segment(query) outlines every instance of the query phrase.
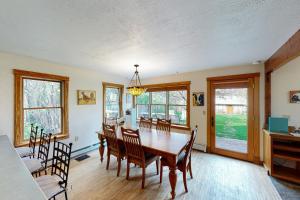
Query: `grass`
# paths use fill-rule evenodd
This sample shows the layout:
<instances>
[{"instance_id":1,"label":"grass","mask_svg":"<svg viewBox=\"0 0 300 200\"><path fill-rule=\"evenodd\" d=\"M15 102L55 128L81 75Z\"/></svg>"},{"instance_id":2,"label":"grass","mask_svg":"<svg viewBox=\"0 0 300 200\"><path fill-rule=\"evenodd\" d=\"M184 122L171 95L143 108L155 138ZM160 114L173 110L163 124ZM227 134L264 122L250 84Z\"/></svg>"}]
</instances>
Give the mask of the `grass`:
<instances>
[{"instance_id":1,"label":"grass","mask_svg":"<svg viewBox=\"0 0 300 200\"><path fill-rule=\"evenodd\" d=\"M234 114L230 115L224 114L216 114L216 135L217 137L221 137L235 139L243 140L247 140L247 131L248 133L247 124L247 115L242 115Z\"/></svg>"}]
</instances>

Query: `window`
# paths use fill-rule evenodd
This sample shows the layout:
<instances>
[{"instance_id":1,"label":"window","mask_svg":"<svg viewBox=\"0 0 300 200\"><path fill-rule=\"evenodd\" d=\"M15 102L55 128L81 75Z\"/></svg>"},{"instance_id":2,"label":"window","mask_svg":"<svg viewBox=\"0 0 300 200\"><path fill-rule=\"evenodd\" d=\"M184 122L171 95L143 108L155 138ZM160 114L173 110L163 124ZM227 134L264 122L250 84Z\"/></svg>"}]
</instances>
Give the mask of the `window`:
<instances>
[{"instance_id":1,"label":"window","mask_svg":"<svg viewBox=\"0 0 300 200\"><path fill-rule=\"evenodd\" d=\"M124 86L122 85L110 83L104 83L103 81L103 99L104 117L111 118L117 118L122 117L122 103Z\"/></svg>"},{"instance_id":2,"label":"window","mask_svg":"<svg viewBox=\"0 0 300 200\"><path fill-rule=\"evenodd\" d=\"M46 133L51 133L55 135L59 138L64 138L68 137L68 86L69 78L67 77L46 74L24 71L18 70L14 70L15 78L15 126L15 145L20 146L28 144L28 140L30 135L30 131L31 123L40 128L43 128Z\"/></svg>"},{"instance_id":3,"label":"window","mask_svg":"<svg viewBox=\"0 0 300 200\"><path fill-rule=\"evenodd\" d=\"M165 119L171 119L173 128L190 129L189 102L190 88L190 82L181 82L177 83L172 83L151 85L144 86L147 88L147 92L137 97L136 102L137 116L138 120L141 117L152 117L154 120L158 118Z\"/></svg>"}]
</instances>

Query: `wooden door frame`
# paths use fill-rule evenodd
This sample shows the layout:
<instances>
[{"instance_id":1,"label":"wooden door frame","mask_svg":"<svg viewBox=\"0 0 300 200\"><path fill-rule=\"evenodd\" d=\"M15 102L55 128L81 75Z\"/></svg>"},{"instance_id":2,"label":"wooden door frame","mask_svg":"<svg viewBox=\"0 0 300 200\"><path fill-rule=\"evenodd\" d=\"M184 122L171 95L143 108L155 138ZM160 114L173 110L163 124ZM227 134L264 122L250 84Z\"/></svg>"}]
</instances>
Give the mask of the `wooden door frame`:
<instances>
[{"instance_id":1,"label":"wooden door frame","mask_svg":"<svg viewBox=\"0 0 300 200\"><path fill-rule=\"evenodd\" d=\"M254 87L253 94L253 105L259 105L259 94L260 88L259 84L260 78L260 73L252 73L248 74L243 74L226 76L216 77L211 77L207 78L207 151L212 153L212 143L213 141L211 135L212 135L211 124L212 111L211 104L211 95L212 93L211 88L213 83L223 81L230 82L230 80L235 81L248 79L252 81ZM254 106L253 111L253 117L251 126L253 126L253 138L249 138L252 142L253 146L248 149L249 156L247 158L243 157L239 157L237 153L231 152L225 156L233 157L252 162L259 164L260 162L260 116L259 112L260 106Z\"/></svg>"}]
</instances>

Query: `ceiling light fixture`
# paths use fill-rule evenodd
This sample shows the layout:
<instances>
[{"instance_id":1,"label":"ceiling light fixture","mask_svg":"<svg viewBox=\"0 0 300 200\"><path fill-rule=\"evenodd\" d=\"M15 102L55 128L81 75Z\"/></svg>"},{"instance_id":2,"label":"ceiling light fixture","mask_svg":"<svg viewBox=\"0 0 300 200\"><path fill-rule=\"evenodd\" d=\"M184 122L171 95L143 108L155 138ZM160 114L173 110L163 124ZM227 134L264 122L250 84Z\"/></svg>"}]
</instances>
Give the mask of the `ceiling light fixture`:
<instances>
[{"instance_id":1,"label":"ceiling light fixture","mask_svg":"<svg viewBox=\"0 0 300 200\"><path fill-rule=\"evenodd\" d=\"M147 89L141 85L141 83L138 70L137 69L140 66L136 64L136 65L133 66L136 68L135 72L129 83L129 86L127 88L128 92L132 95L134 96L138 96L144 93Z\"/></svg>"}]
</instances>

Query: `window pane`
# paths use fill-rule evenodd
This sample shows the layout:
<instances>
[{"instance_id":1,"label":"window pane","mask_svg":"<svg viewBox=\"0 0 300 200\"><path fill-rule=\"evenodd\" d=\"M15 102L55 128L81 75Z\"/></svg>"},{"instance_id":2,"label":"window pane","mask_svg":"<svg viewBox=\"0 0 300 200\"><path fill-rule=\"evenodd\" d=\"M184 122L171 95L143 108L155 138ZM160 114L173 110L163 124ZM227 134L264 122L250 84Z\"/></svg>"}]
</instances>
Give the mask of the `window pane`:
<instances>
[{"instance_id":1,"label":"window pane","mask_svg":"<svg viewBox=\"0 0 300 200\"><path fill-rule=\"evenodd\" d=\"M105 100L106 99L105 105L106 105L105 109L106 113L106 117L119 117L119 109L120 93L118 88L106 88L105 94L106 94Z\"/></svg>"},{"instance_id":2,"label":"window pane","mask_svg":"<svg viewBox=\"0 0 300 200\"><path fill-rule=\"evenodd\" d=\"M162 92L152 92L152 104L166 104L166 92L164 91Z\"/></svg>"},{"instance_id":3,"label":"window pane","mask_svg":"<svg viewBox=\"0 0 300 200\"><path fill-rule=\"evenodd\" d=\"M170 91L169 94L169 104L174 105L187 105L187 92L186 90L183 90L179 91Z\"/></svg>"},{"instance_id":4,"label":"window pane","mask_svg":"<svg viewBox=\"0 0 300 200\"><path fill-rule=\"evenodd\" d=\"M161 119L165 119L166 117L166 106L164 105L151 105L151 117L155 119L159 118Z\"/></svg>"},{"instance_id":5,"label":"window pane","mask_svg":"<svg viewBox=\"0 0 300 200\"><path fill-rule=\"evenodd\" d=\"M187 121L187 115L186 106L169 106L169 118L171 119L172 123L173 124L177 124L186 125Z\"/></svg>"},{"instance_id":6,"label":"window pane","mask_svg":"<svg viewBox=\"0 0 300 200\"><path fill-rule=\"evenodd\" d=\"M47 107L60 107L61 105L61 83L59 82L55 82L39 80L25 79L23 81L23 93L24 99L23 97L24 108L28 108Z\"/></svg>"},{"instance_id":7,"label":"window pane","mask_svg":"<svg viewBox=\"0 0 300 200\"><path fill-rule=\"evenodd\" d=\"M137 97L137 104L149 104L149 92L145 92L147 93L144 93L141 95Z\"/></svg>"},{"instance_id":8,"label":"window pane","mask_svg":"<svg viewBox=\"0 0 300 200\"><path fill-rule=\"evenodd\" d=\"M137 118L139 119L141 117L149 117L149 106L147 105L137 105Z\"/></svg>"},{"instance_id":9,"label":"window pane","mask_svg":"<svg viewBox=\"0 0 300 200\"><path fill-rule=\"evenodd\" d=\"M24 110L24 139L28 141L30 133L30 128L31 124L35 124L34 125L39 127L39 131L42 128L43 128L45 133L49 133L56 134L61 133L61 110L60 108L57 108L53 109L40 109L28 110ZM38 134L39 137L40 131Z\"/></svg>"}]
</instances>

